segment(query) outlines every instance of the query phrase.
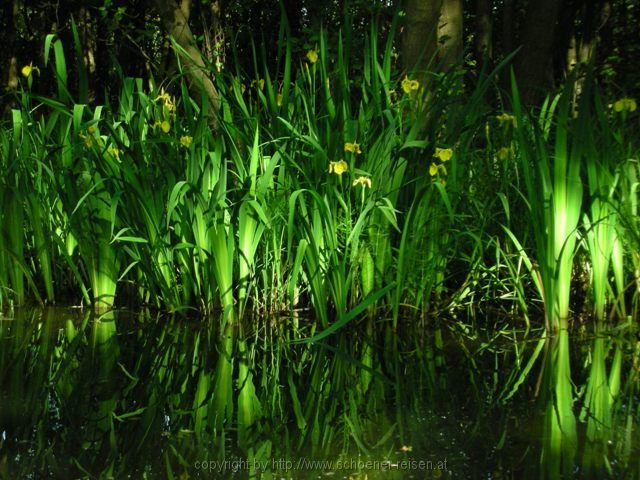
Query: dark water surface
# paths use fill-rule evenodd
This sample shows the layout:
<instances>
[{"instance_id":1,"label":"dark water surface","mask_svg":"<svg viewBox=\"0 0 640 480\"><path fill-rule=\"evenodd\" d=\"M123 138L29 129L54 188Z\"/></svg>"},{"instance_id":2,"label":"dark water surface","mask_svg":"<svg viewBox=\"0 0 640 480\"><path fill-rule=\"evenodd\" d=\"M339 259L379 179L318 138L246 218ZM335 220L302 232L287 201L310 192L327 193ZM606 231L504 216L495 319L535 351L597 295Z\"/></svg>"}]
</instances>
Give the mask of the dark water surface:
<instances>
[{"instance_id":1,"label":"dark water surface","mask_svg":"<svg viewBox=\"0 0 640 480\"><path fill-rule=\"evenodd\" d=\"M294 478L362 479L411 478L640 478L639 402L640 342L632 323L605 332L564 334L545 340L541 331L526 334L508 329L493 334L471 329L453 320L432 321L421 337L401 322L395 334L384 320L363 320L315 344L292 343L293 331L306 328L303 320L280 318L251 320L251 327L218 334L219 321L125 312L94 313L69 309L20 309L0 315L0 479L81 478Z\"/></svg>"}]
</instances>

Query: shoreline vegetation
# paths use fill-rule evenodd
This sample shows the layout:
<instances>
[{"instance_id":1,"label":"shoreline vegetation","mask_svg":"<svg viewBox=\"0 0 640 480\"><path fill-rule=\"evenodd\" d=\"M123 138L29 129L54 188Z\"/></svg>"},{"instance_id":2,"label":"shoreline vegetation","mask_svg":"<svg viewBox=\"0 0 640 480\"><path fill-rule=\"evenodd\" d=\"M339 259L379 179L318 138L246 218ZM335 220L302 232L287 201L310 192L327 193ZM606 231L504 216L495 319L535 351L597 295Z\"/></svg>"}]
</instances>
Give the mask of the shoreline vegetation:
<instances>
[{"instance_id":1,"label":"shoreline vegetation","mask_svg":"<svg viewBox=\"0 0 640 480\"><path fill-rule=\"evenodd\" d=\"M190 94L182 74L160 86L127 77L115 104L91 106L81 100L86 92L85 75L79 75L79 100L71 96L63 44L54 34L45 41L45 67L55 70L58 93L52 98L29 93L40 67L24 66L17 103L0 131L2 216L0 243L0 305L80 303L99 309L137 305L172 311L187 309L239 317L246 313L284 312L307 306L325 329L330 319L381 309L390 312L396 326L401 310L423 319L433 313L487 304L528 319L530 309L541 311L532 300L542 301L549 332L566 327L572 290L586 299L597 319L635 317L639 290L637 196L638 161L636 100L629 98L606 100L588 68L580 79L570 78L534 112L522 106L515 76L507 93L490 80L508 67L509 58L473 85L467 86L458 68L420 83L413 74L399 75L393 64L393 30L379 53L376 26L372 26L358 84L348 78L349 67L341 39L332 51L322 30L317 47L295 60L291 42L284 39L278 71L260 70L255 79L225 74L215 76L222 107L216 113ZM212 114L220 127L211 128Z\"/></svg>"}]
</instances>

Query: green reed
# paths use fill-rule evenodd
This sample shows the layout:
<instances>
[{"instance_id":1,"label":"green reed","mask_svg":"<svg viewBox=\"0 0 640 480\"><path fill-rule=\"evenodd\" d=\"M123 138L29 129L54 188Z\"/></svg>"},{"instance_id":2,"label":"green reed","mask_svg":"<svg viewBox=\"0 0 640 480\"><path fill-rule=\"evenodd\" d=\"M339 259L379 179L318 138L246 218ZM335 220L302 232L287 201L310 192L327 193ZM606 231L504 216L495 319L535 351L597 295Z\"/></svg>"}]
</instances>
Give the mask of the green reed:
<instances>
[{"instance_id":1,"label":"green reed","mask_svg":"<svg viewBox=\"0 0 640 480\"><path fill-rule=\"evenodd\" d=\"M528 207L533 220L532 225L537 260L539 264L534 274L540 277L538 285L545 307L547 329L554 332L567 328L573 263L577 240L577 230L582 204L582 182L580 176L582 157L581 143L583 139L579 133L569 137L570 84L560 97L544 106L539 125L530 122L523 113L515 80L511 79L515 116L504 118L513 122L517 132L520 162L525 182ZM555 117L555 128L551 137L551 123ZM554 116L556 104L559 110ZM553 145L550 152L549 143Z\"/></svg>"}]
</instances>

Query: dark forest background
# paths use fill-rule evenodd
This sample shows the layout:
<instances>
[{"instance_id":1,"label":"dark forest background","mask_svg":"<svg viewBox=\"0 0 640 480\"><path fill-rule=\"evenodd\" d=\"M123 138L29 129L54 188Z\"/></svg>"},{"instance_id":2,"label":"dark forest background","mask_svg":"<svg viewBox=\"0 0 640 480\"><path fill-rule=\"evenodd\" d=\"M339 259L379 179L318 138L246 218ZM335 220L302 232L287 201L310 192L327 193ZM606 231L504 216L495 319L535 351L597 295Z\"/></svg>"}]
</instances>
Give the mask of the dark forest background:
<instances>
[{"instance_id":1,"label":"dark forest background","mask_svg":"<svg viewBox=\"0 0 640 480\"><path fill-rule=\"evenodd\" d=\"M395 41L398 70L408 70L417 65L420 71L438 72L458 67L468 83L482 74L483 68L495 65L517 50L512 63L528 103L540 101L546 92L558 85L575 69L592 62L603 85L615 95L637 96L640 86L640 70L637 66L640 50L640 9L638 0L519 0L341 1L247 0L242 2L215 0L102 0L84 1L2 0L0 16L0 65L4 110L12 103L12 93L18 89L23 65L38 65L41 78L32 88L37 93L48 94L47 88L54 88L53 69L44 69L44 37L55 32L64 42L71 78L80 53L73 49L72 19L76 23L90 82L90 99L102 103L111 92L117 92L123 77L154 78L158 83L176 72L175 56L168 36L186 33L182 43L195 46L213 74L223 72L255 78L253 45L257 46L258 61L276 59L283 17L287 19L284 34L292 39L299 59L316 45L319 29L324 25L330 39L336 40L340 29L348 33L352 58L360 55L373 18L377 21L377 34L382 38L398 14L401 27ZM350 71L351 78L356 82L360 72ZM507 69L502 69L503 83L508 80Z\"/></svg>"}]
</instances>

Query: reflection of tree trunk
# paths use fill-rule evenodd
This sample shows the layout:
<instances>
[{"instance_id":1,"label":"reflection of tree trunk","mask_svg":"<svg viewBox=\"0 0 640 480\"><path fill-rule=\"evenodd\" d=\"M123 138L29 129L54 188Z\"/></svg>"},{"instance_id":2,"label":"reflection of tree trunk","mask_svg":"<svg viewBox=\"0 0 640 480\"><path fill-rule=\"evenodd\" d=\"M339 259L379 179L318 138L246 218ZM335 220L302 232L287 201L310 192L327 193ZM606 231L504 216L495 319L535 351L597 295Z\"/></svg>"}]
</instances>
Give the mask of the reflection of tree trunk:
<instances>
[{"instance_id":1,"label":"reflection of tree trunk","mask_svg":"<svg viewBox=\"0 0 640 480\"><path fill-rule=\"evenodd\" d=\"M462 0L443 0L438 28L438 42L440 45L440 58L443 63L445 68L449 68L461 59L463 51L463 9Z\"/></svg>"},{"instance_id":2,"label":"reflection of tree trunk","mask_svg":"<svg viewBox=\"0 0 640 480\"><path fill-rule=\"evenodd\" d=\"M195 39L188 24L188 19L184 14L187 7L184 0L179 6L174 0L154 0L155 9L159 13L163 26L167 32L184 51L178 51L184 66L184 72L189 80L194 96L199 97L201 90L205 95L211 115L209 120L214 128L218 125L215 116L220 107L220 100L219 95L207 71L203 57L196 45Z\"/></svg>"},{"instance_id":3,"label":"reflection of tree trunk","mask_svg":"<svg viewBox=\"0 0 640 480\"><path fill-rule=\"evenodd\" d=\"M518 56L516 68L518 75L519 88L522 93L523 101L529 104L533 104L540 98L545 85L545 80L550 64L551 50L559 11L563 0L538 0L530 2L526 15L522 43L523 47Z\"/></svg>"},{"instance_id":4,"label":"reflection of tree trunk","mask_svg":"<svg viewBox=\"0 0 640 480\"><path fill-rule=\"evenodd\" d=\"M490 5L490 0L476 0L476 35L475 40L476 58L480 60L484 59L489 61L492 57L492 25Z\"/></svg>"},{"instance_id":5,"label":"reflection of tree trunk","mask_svg":"<svg viewBox=\"0 0 640 480\"><path fill-rule=\"evenodd\" d=\"M406 17L402 39L402 47L403 63L404 69L408 71L414 68L424 71L430 63L434 57L437 49L437 24L442 3L442 0L425 1L426 0L407 0L405 4Z\"/></svg>"}]
</instances>

